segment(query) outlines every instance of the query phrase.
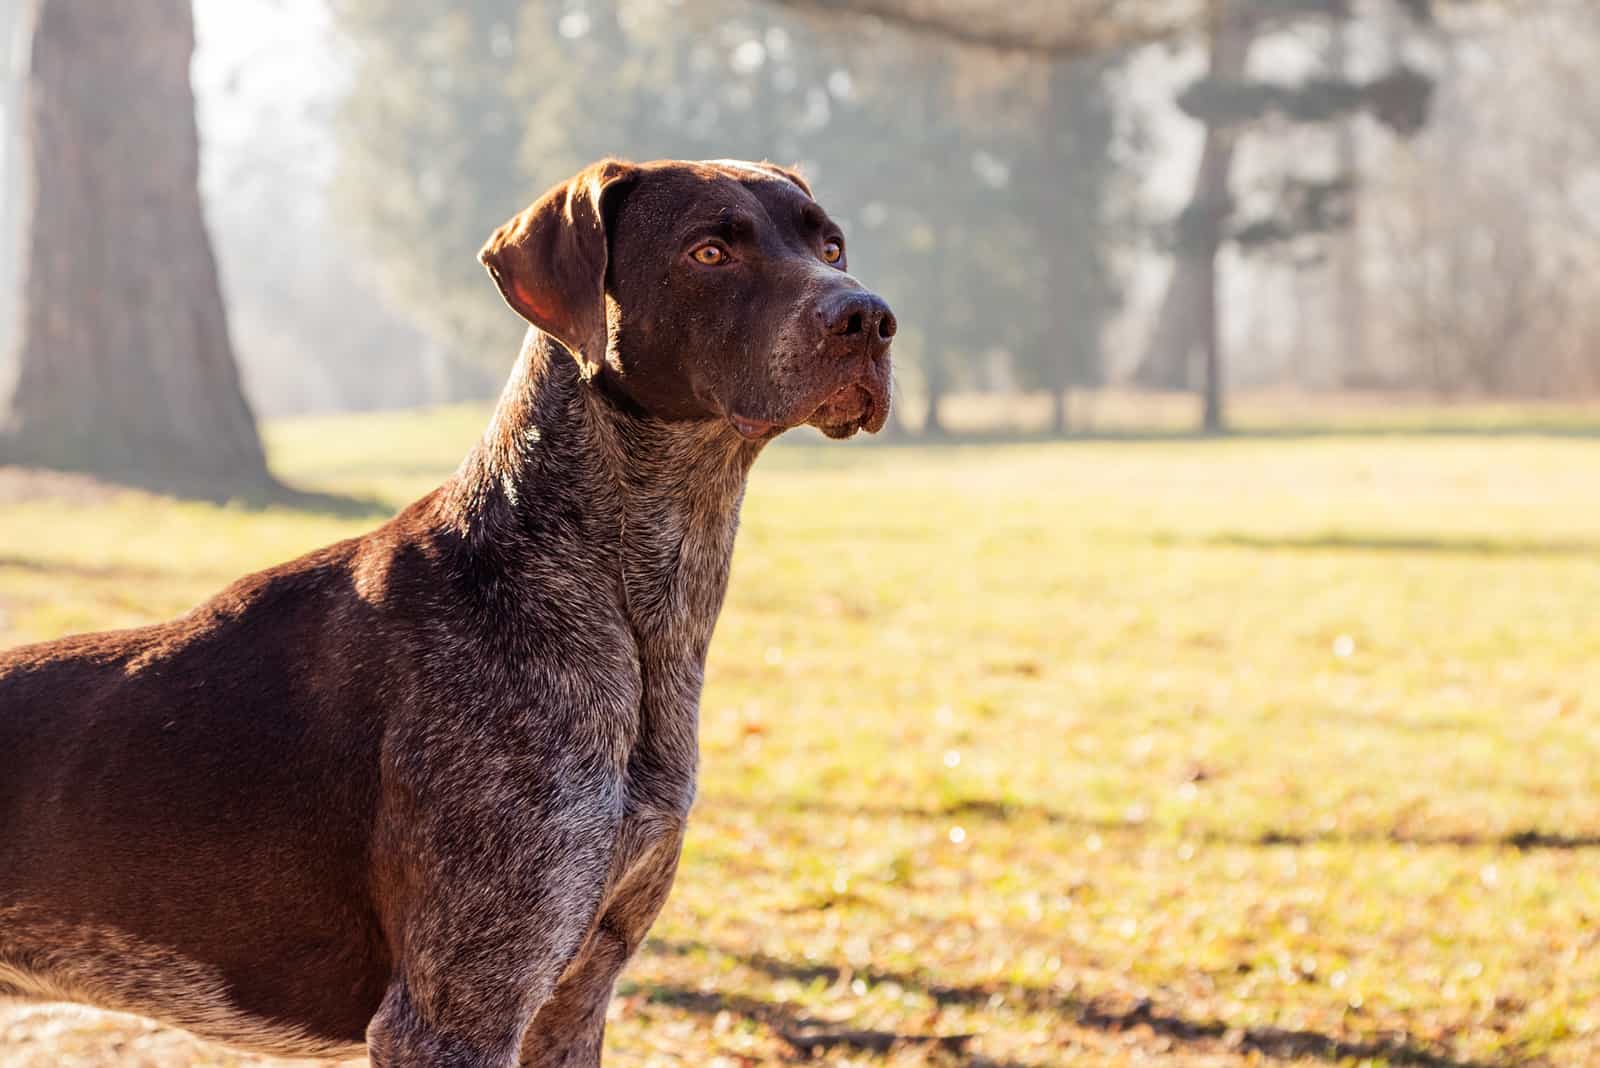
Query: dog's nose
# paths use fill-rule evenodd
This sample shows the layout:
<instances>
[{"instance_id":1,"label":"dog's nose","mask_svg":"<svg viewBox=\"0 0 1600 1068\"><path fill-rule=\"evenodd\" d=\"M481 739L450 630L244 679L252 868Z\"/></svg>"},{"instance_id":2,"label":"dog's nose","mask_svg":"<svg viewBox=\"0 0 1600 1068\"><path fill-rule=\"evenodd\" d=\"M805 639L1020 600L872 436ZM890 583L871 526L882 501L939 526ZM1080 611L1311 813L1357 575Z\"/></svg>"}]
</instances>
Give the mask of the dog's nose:
<instances>
[{"instance_id":1,"label":"dog's nose","mask_svg":"<svg viewBox=\"0 0 1600 1068\"><path fill-rule=\"evenodd\" d=\"M895 316L884 300L873 293L853 290L825 303L818 312L827 334L846 338L864 336L875 342L886 342L893 337L897 329Z\"/></svg>"}]
</instances>

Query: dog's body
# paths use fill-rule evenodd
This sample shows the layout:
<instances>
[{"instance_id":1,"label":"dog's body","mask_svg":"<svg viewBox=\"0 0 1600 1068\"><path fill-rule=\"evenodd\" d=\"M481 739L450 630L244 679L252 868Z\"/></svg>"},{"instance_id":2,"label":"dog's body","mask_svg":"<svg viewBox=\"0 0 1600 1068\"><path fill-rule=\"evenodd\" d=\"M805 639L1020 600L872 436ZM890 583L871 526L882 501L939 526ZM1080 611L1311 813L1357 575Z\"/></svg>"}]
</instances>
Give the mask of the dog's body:
<instances>
[{"instance_id":1,"label":"dog's body","mask_svg":"<svg viewBox=\"0 0 1600 1068\"><path fill-rule=\"evenodd\" d=\"M548 196L492 239L484 258L511 304L535 324L485 438L450 481L377 531L241 580L187 616L155 627L71 638L0 654L0 993L73 1000L150 1015L207 1036L285 1055L371 1056L376 1066L597 1065L611 984L666 900L694 791L698 702L706 652L725 589L745 476L763 444L786 427L808 419L835 436L881 424L887 402L888 309L831 265L832 279L797 261L808 241L785 218L813 211L807 190L784 171L747 165L601 165ZM697 359L738 314L681 305L713 292L746 306L751 288L786 290L784 319L754 331L753 350ZM733 213L753 231L684 248ZM797 325L816 321L822 339L796 344ZM660 245L665 265L625 266ZM702 219L691 209L706 198L726 200Z\"/></svg>"}]
</instances>

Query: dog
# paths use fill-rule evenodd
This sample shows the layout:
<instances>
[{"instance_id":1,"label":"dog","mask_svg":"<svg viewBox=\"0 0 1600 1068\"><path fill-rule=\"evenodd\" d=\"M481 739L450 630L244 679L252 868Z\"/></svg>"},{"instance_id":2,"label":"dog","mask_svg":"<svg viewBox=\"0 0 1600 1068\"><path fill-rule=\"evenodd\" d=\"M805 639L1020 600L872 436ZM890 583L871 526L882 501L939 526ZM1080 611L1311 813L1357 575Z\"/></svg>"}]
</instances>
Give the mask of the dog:
<instances>
[{"instance_id":1,"label":"dog","mask_svg":"<svg viewBox=\"0 0 1600 1068\"><path fill-rule=\"evenodd\" d=\"M281 1056L368 1057L377 1068L598 1065L612 982L646 935L671 886L696 785L698 706L707 651L726 588L740 505L752 461L782 431L808 423L835 439L882 428L888 414L892 311L848 273L843 235L796 172L767 163L603 160L556 187L492 234L479 256L506 302L530 327L486 433L450 479L377 530L241 579L180 619L143 628L70 637L0 653L0 995L76 1001L147 1016L213 1039Z\"/></svg>"}]
</instances>

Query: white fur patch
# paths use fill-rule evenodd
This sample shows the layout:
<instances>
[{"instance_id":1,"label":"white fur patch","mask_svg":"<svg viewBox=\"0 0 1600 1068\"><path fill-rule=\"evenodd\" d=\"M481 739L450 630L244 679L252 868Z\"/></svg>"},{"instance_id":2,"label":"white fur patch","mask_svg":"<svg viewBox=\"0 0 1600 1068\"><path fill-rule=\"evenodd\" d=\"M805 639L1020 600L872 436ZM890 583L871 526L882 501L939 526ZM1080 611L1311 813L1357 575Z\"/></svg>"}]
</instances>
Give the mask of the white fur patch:
<instances>
[{"instance_id":1,"label":"white fur patch","mask_svg":"<svg viewBox=\"0 0 1600 1068\"><path fill-rule=\"evenodd\" d=\"M210 1039L269 1054L291 1057L355 1058L364 1055L365 1046L311 1035L296 1025L251 1014L234 1004L221 975L213 968L110 928L62 924L33 918L25 908L0 909L0 992L32 999L74 1002L146 1016Z\"/></svg>"}]
</instances>

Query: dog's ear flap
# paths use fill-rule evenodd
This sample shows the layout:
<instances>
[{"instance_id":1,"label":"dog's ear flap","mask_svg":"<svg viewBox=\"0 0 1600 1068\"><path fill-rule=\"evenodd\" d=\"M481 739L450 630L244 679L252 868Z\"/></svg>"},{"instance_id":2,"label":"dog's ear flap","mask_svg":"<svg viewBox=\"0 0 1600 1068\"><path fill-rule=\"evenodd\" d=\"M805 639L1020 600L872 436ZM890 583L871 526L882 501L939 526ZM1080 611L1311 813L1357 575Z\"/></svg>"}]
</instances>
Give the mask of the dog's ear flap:
<instances>
[{"instance_id":1,"label":"dog's ear flap","mask_svg":"<svg viewBox=\"0 0 1600 1068\"><path fill-rule=\"evenodd\" d=\"M778 165L769 161L764 160L758 165L790 181L809 197L815 197L808 183L796 169Z\"/></svg>"},{"instance_id":2,"label":"dog's ear flap","mask_svg":"<svg viewBox=\"0 0 1600 1068\"><path fill-rule=\"evenodd\" d=\"M585 377L595 376L604 364L607 342L605 283L608 261L608 243L603 202L608 190L635 172L632 166L612 159L591 165L569 181L554 188L494 232L478 254L509 306L534 326L562 343L577 359Z\"/></svg>"}]
</instances>

